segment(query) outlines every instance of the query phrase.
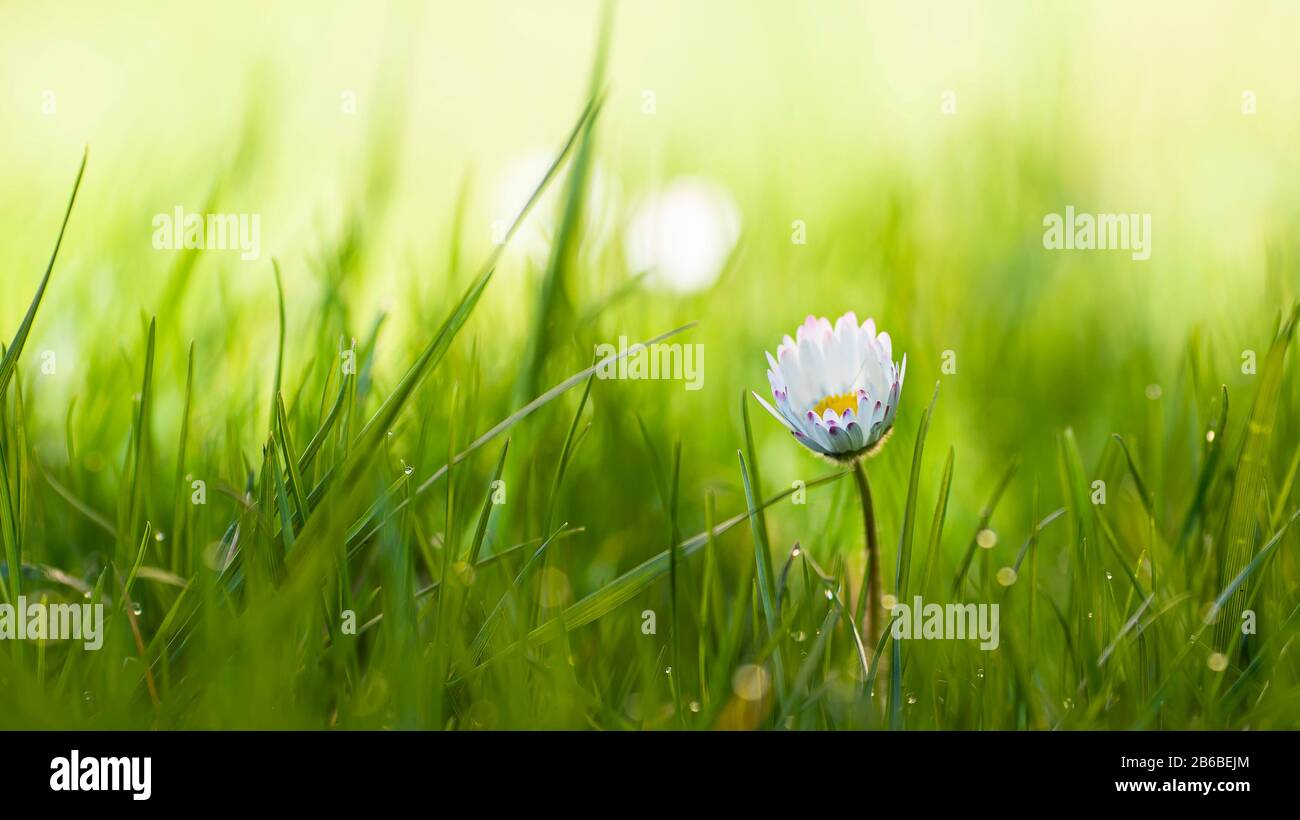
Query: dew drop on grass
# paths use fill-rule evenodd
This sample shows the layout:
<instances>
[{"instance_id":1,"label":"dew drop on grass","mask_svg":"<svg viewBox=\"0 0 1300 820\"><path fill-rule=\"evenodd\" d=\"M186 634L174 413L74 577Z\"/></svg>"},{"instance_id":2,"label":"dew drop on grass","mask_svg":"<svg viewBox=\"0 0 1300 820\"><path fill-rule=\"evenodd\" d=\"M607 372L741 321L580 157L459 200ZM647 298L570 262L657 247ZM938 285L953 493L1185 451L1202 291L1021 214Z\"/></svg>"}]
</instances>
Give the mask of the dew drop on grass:
<instances>
[{"instance_id":1,"label":"dew drop on grass","mask_svg":"<svg viewBox=\"0 0 1300 820\"><path fill-rule=\"evenodd\" d=\"M1228 657L1222 653L1217 652L1210 655L1207 661L1208 667L1215 672L1223 672L1228 667Z\"/></svg>"},{"instance_id":2,"label":"dew drop on grass","mask_svg":"<svg viewBox=\"0 0 1300 820\"><path fill-rule=\"evenodd\" d=\"M137 602L133 602L131 609L133 614L137 616L142 615L142 605Z\"/></svg>"},{"instance_id":3,"label":"dew drop on grass","mask_svg":"<svg viewBox=\"0 0 1300 820\"><path fill-rule=\"evenodd\" d=\"M991 549L996 546L998 539L996 532L989 528L985 528L980 530L976 537L976 541L979 547L986 549Z\"/></svg>"},{"instance_id":4,"label":"dew drop on grass","mask_svg":"<svg viewBox=\"0 0 1300 820\"><path fill-rule=\"evenodd\" d=\"M155 541L159 542L163 542L166 538L165 533L161 531L157 531L154 536Z\"/></svg>"},{"instance_id":5,"label":"dew drop on grass","mask_svg":"<svg viewBox=\"0 0 1300 820\"><path fill-rule=\"evenodd\" d=\"M806 633L801 630L790 633L790 638L796 642L803 642L806 638Z\"/></svg>"},{"instance_id":6,"label":"dew drop on grass","mask_svg":"<svg viewBox=\"0 0 1300 820\"><path fill-rule=\"evenodd\" d=\"M976 674L979 679L983 679L985 677L985 673L983 667L979 667Z\"/></svg>"},{"instance_id":7,"label":"dew drop on grass","mask_svg":"<svg viewBox=\"0 0 1300 820\"><path fill-rule=\"evenodd\" d=\"M413 474L414 470L414 467L410 465L406 465L403 470L404 474L408 476Z\"/></svg>"},{"instance_id":8,"label":"dew drop on grass","mask_svg":"<svg viewBox=\"0 0 1300 820\"><path fill-rule=\"evenodd\" d=\"M917 697L913 694L909 694L907 697L907 703L910 705L915 705L918 701Z\"/></svg>"},{"instance_id":9,"label":"dew drop on grass","mask_svg":"<svg viewBox=\"0 0 1300 820\"><path fill-rule=\"evenodd\" d=\"M1106 570L1105 575L1105 576L1108 581L1113 580L1113 576L1111 572Z\"/></svg>"},{"instance_id":10,"label":"dew drop on grass","mask_svg":"<svg viewBox=\"0 0 1300 820\"><path fill-rule=\"evenodd\" d=\"M690 701L689 708L692 713L699 713L702 709L700 702L696 701Z\"/></svg>"},{"instance_id":11,"label":"dew drop on grass","mask_svg":"<svg viewBox=\"0 0 1300 820\"><path fill-rule=\"evenodd\" d=\"M824 591L825 597L829 600L833 600L834 594L832 590L827 589Z\"/></svg>"},{"instance_id":12,"label":"dew drop on grass","mask_svg":"<svg viewBox=\"0 0 1300 820\"><path fill-rule=\"evenodd\" d=\"M1016 583L1018 576L1014 568L1008 566L1004 566L996 573L996 580L1001 586L1008 587Z\"/></svg>"}]
</instances>

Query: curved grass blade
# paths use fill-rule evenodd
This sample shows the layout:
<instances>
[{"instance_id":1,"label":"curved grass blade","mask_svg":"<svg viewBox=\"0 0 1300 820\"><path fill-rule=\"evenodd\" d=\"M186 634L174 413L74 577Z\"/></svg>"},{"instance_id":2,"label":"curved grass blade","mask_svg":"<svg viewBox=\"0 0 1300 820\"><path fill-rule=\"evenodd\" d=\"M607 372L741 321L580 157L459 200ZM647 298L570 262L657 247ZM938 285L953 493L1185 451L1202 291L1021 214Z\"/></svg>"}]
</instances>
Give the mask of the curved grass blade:
<instances>
[{"instance_id":1,"label":"curved grass blade","mask_svg":"<svg viewBox=\"0 0 1300 820\"><path fill-rule=\"evenodd\" d=\"M1269 452L1281 394L1283 366L1300 312L1298 301L1272 343L1260 373L1260 384L1247 422L1246 435L1238 461L1222 538L1221 577L1235 578L1234 583L1241 587L1249 576L1248 570L1254 565L1250 558L1255 542L1257 527L1257 511L1261 496L1266 490ZM1247 591L1243 586L1227 605L1224 615L1215 631L1215 645L1223 650L1238 634L1237 623Z\"/></svg>"},{"instance_id":2,"label":"curved grass blade","mask_svg":"<svg viewBox=\"0 0 1300 820\"><path fill-rule=\"evenodd\" d=\"M503 471L511 440L507 439L504 444L487 491L474 534L467 560L472 566L477 562L484 540L493 505L493 496L497 487Z\"/></svg>"},{"instance_id":3,"label":"curved grass blade","mask_svg":"<svg viewBox=\"0 0 1300 820\"><path fill-rule=\"evenodd\" d=\"M915 443L896 562L895 593L897 600L906 601L909 586L912 546L921 468L925 441L941 383L936 382L931 401L921 417ZM903 664L901 642L895 641L892 646L891 670L889 696L891 729L902 729L902 668Z\"/></svg>"},{"instance_id":4,"label":"curved grass blade","mask_svg":"<svg viewBox=\"0 0 1300 820\"><path fill-rule=\"evenodd\" d=\"M4 395L15 370L18 358L21 354L28 337L38 309L49 282L68 224L84 173L88 157L88 148L84 152L80 165L56 241L55 245L41 281L24 317L18 329L0 361L0 396Z\"/></svg>"},{"instance_id":5,"label":"curved grass blade","mask_svg":"<svg viewBox=\"0 0 1300 820\"><path fill-rule=\"evenodd\" d=\"M551 493L542 532L550 531L551 525L559 500L559 496L566 470L573 451L574 441L582 415L590 395L594 374L588 377L585 387L565 438L551 488ZM449 457L449 463L455 460Z\"/></svg>"},{"instance_id":6,"label":"curved grass blade","mask_svg":"<svg viewBox=\"0 0 1300 820\"><path fill-rule=\"evenodd\" d=\"M192 340L188 349L186 382L180 422L180 429L174 478L171 559L169 564L173 572L179 572L181 568L181 561L186 552L183 548L184 538L188 536L185 525L187 521L186 498L188 490L185 474L186 453L188 444L192 400L195 356L195 344Z\"/></svg>"},{"instance_id":7,"label":"curved grass blade","mask_svg":"<svg viewBox=\"0 0 1300 820\"><path fill-rule=\"evenodd\" d=\"M1222 386L1221 409L1217 425L1210 430L1215 433L1214 439L1206 442L1206 457L1199 474L1196 488L1180 529L1175 551L1181 553L1197 519L1202 515L1206 496L1220 460L1225 441L1229 406L1229 396L1226 385Z\"/></svg>"},{"instance_id":8,"label":"curved grass blade","mask_svg":"<svg viewBox=\"0 0 1300 820\"><path fill-rule=\"evenodd\" d=\"M743 454L738 451L743 486L747 505L749 509L749 520L754 544L757 587L768 635L774 640L780 635L781 630L777 606L770 552L764 524L761 518L752 479ZM778 701L785 703L785 692L784 669L779 642L772 653L773 673L778 689ZM742 395L742 407L747 406ZM747 409L744 413L747 418Z\"/></svg>"},{"instance_id":9,"label":"curved grass blade","mask_svg":"<svg viewBox=\"0 0 1300 820\"><path fill-rule=\"evenodd\" d=\"M926 562L920 586L923 594L930 590L930 584L937 561L951 488L955 456L955 448L950 445L946 460L931 526Z\"/></svg>"},{"instance_id":10,"label":"curved grass blade","mask_svg":"<svg viewBox=\"0 0 1300 820\"><path fill-rule=\"evenodd\" d=\"M1154 520L1156 516L1152 496L1133 457L1127 442L1118 434L1112 434L1112 438L1119 443L1127 464L1130 473L1134 480L1144 507L1149 517Z\"/></svg>"}]
</instances>

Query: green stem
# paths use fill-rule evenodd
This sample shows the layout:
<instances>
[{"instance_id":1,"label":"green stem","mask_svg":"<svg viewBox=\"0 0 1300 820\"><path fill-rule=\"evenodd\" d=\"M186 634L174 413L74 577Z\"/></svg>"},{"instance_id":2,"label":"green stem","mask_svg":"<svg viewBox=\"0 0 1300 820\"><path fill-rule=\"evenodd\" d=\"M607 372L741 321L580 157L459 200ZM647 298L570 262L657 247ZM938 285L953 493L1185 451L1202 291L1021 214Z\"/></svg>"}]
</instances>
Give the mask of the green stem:
<instances>
[{"instance_id":1,"label":"green stem","mask_svg":"<svg viewBox=\"0 0 1300 820\"><path fill-rule=\"evenodd\" d=\"M867 577L863 625L867 646L874 648L878 642L880 599L880 561L877 531L871 494L865 469L861 460L854 465L854 476L862 506L867 558Z\"/></svg>"}]
</instances>

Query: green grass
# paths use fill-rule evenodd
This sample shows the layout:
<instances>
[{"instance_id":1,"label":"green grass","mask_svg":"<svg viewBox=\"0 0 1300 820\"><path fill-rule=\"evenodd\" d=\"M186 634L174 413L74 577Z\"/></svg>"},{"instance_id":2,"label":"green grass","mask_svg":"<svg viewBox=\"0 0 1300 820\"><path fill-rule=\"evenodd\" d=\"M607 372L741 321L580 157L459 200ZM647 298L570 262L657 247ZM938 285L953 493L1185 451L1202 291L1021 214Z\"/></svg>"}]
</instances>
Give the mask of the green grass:
<instances>
[{"instance_id":1,"label":"green grass","mask_svg":"<svg viewBox=\"0 0 1300 820\"><path fill-rule=\"evenodd\" d=\"M381 137L362 172L365 193L338 234L289 249L241 291L223 283L227 263L192 251L156 269L159 292L134 292L116 273L96 274L93 259L123 253L130 224L85 204L77 189L111 173L112 158L96 155L79 169L61 226L41 217L39 240L53 245L48 267L7 274L32 297L0 363L2 599L106 604L104 647L0 641L1 728L1300 729L1300 386L1294 364L1296 268L1283 261L1259 276L1273 297L1162 317L1165 298L1111 258L1078 259L1036 249L1037 216L1068 196L1068 185L1043 172L1042 143L1022 143L1014 160L987 141L971 174L988 188L1008 186L992 203L959 186L938 192L903 171L877 170L881 200L838 199L839 213L817 225L833 242L790 245L785 213L763 197L745 201L748 230L723 280L711 293L672 299L626 279L616 253L575 252L606 102L601 70L530 207L552 185L560 191L556 238L540 270L507 268L506 245L481 245L465 225L465 182L435 248L404 269L398 303L388 313L353 307L377 285L384 214L399 202ZM897 641L863 634L865 559L858 495L848 468L824 465L799 449L764 413L751 414L749 390L764 387L763 357L806 313L874 315L909 357L909 376L893 439L868 463L886 594L925 601L998 603L1000 646L983 652L973 641ZM708 386L595 379L594 345L627 336L704 343ZM53 303L83 319L77 368L46 375L33 345ZM937 251L925 217L928 200L981 204L980 228L947 236ZM98 274L117 278L103 318L74 298ZM210 191L211 211L245 183L233 174ZM1257 373L1243 372L1240 351L1259 350ZM1243 641L1240 619L1251 610L1258 632ZM958 352L957 373L943 372L943 351Z\"/></svg>"}]
</instances>

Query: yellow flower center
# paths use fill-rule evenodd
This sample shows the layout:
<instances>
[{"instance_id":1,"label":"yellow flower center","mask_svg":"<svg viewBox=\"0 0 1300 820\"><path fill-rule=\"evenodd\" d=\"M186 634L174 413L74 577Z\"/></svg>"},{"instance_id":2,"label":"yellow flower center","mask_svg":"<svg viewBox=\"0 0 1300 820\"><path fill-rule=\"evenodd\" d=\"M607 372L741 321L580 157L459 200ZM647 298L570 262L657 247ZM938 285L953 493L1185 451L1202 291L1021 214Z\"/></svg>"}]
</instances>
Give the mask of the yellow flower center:
<instances>
[{"instance_id":1,"label":"yellow flower center","mask_svg":"<svg viewBox=\"0 0 1300 820\"><path fill-rule=\"evenodd\" d=\"M841 394L826 396L813 407L813 411L820 419L827 409L833 409L838 416L843 416L846 411L851 409L856 412L857 406L857 397L855 393L850 392Z\"/></svg>"}]
</instances>

